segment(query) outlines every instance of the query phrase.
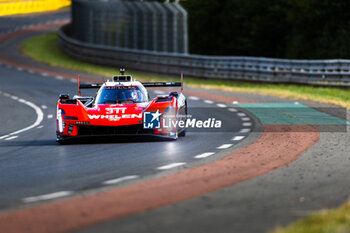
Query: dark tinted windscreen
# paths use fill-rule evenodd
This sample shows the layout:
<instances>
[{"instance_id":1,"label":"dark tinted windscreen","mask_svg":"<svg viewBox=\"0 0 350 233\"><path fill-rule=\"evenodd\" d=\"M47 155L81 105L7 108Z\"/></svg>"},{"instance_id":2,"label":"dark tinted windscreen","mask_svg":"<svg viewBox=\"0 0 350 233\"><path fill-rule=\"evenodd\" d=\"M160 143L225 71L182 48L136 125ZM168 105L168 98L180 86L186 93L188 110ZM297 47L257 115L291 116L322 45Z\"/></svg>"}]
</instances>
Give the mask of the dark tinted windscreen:
<instances>
[{"instance_id":1,"label":"dark tinted windscreen","mask_svg":"<svg viewBox=\"0 0 350 233\"><path fill-rule=\"evenodd\" d=\"M135 103L142 103L147 101L147 96L144 90L142 90L138 87L136 86L134 87L104 87L98 96L97 103L98 104L116 104Z\"/></svg>"}]
</instances>

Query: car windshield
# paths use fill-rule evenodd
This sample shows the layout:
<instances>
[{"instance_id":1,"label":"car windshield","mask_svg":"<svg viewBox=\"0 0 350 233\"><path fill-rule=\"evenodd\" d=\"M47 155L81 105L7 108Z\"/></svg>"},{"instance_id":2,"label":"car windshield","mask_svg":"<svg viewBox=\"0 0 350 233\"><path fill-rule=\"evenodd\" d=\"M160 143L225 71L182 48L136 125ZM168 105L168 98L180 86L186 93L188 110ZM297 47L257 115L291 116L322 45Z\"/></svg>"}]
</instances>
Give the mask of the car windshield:
<instances>
[{"instance_id":1,"label":"car windshield","mask_svg":"<svg viewBox=\"0 0 350 233\"><path fill-rule=\"evenodd\" d=\"M114 87L104 86L100 92L97 97L97 104L119 104L136 103L140 103L147 102L148 100L145 88L142 85L141 87L137 86L130 86L126 87L122 86L112 86Z\"/></svg>"}]
</instances>

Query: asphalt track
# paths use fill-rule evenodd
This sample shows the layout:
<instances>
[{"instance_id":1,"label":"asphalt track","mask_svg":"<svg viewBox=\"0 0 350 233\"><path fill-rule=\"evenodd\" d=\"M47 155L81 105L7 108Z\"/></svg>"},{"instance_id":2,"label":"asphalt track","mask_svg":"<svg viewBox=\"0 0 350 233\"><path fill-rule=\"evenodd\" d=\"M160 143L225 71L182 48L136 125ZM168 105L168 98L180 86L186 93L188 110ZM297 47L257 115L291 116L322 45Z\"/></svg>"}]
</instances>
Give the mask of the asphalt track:
<instances>
[{"instance_id":1,"label":"asphalt track","mask_svg":"<svg viewBox=\"0 0 350 233\"><path fill-rule=\"evenodd\" d=\"M4 64L0 66L0 70L2 77L0 81L1 91L0 100L8 110L1 118L4 123L1 128L1 138L0 145L1 149L0 188L1 195L0 204L2 208L12 207L25 202L31 202L31 197L63 191L77 192L103 186L104 182L120 178L134 176L141 178L162 172L161 167L175 163L191 166L198 163L199 159L194 157L207 152L221 152L217 148L224 144L233 144L230 140L236 136L247 136L248 132L244 133L238 133L243 127L241 117L235 112L230 112L227 107L222 108L213 103L207 103L192 96L188 98L189 113L198 118L204 118L209 115L206 111L212 111L211 117L230 123L226 132L213 133L197 132L188 132L187 136L174 141L162 141L155 138L149 139L140 138L112 139L104 138L97 141L79 141L67 146L58 146L55 140L55 109L58 95L62 92L73 94L77 93L77 85L76 80L61 79L41 73L33 73ZM17 135L17 138L3 137L17 130L26 127L34 122L36 115L35 110L18 101L22 99L28 101L40 107L44 115L42 122L35 128ZM24 60L17 51L13 51L19 41L15 39L3 42L1 50L9 60ZM151 92L151 97L161 93L158 89L157 93Z\"/></svg>"},{"instance_id":2,"label":"asphalt track","mask_svg":"<svg viewBox=\"0 0 350 233\"><path fill-rule=\"evenodd\" d=\"M233 105L214 97L214 102L208 101L210 96L220 94L214 91L207 91L202 94L189 99L190 108L210 108L218 117L232 123L232 132L209 133L189 132L187 136L176 141L153 141L136 139L100 141L96 143L79 143L60 147L55 141L55 103L60 92L75 93L77 84L70 80L47 74L18 69L13 66L0 65L0 103L2 107L0 137L8 135L0 141L0 208L5 212L12 209L39 204L46 198L42 195L55 193L51 197L70 197L107 189L129 185L163 176L216 160L251 143L260 137L261 132L251 133L240 133L244 122L238 114L229 110ZM304 216L317 209L335 206L345 201L349 193L349 136L348 132L329 133L325 132L321 134L319 143L306 152L298 160L291 164L254 179L214 192L176 204L112 221L84 230L86 232L247 232L262 232ZM20 42L39 32L34 32L10 39L0 44L1 56L16 62L45 69L46 67L22 57L16 49ZM2 18L0 25L3 32L25 25L67 18L64 12L60 14L26 18L12 18L8 29ZM296 100L284 100L271 97L247 94L223 93L227 97L263 102L292 102ZM10 134L33 124L38 118L35 109L27 103L40 107L44 117L38 126L15 135ZM254 117L250 115L251 129L261 127ZM207 152L214 152L209 157L198 159L194 157ZM175 164L181 165L170 169L160 170L161 166ZM233 144L227 149L217 149L224 144ZM231 140L237 136L245 136L237 142ZM61 69L53 69L58 72L75 73ZM194 89L187 89L188 93L199 91ZM207 113L198 111L199 115Z\"/></svg>"}]
</instances>

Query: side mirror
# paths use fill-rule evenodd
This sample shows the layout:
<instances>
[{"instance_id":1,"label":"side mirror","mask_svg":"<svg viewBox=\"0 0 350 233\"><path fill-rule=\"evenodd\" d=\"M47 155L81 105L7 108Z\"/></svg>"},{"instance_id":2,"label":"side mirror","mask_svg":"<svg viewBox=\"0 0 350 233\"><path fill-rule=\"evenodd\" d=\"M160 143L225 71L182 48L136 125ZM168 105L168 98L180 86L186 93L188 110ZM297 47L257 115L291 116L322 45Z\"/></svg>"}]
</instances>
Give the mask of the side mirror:
<instances>
[{"instance_id":1,"label":"side mirror","mask_svg":"<svg viewBox=\"0 0 350 233\"><path fill-rule=\"evenodd\" d=\"M171 96L178 97L179 93L177 92L169 92L169 96Z\"/></svg>"},{"instance_id":2,"label":"side mirror","mask_svg":"<svg viewBox=\"0 0 350 233\"><path fill-rule=\"evenodd\" d=\"M60 100L65 100L69 99L69 95L67 94L60 94L59 97Z\"/></svg>"}]
</instances>

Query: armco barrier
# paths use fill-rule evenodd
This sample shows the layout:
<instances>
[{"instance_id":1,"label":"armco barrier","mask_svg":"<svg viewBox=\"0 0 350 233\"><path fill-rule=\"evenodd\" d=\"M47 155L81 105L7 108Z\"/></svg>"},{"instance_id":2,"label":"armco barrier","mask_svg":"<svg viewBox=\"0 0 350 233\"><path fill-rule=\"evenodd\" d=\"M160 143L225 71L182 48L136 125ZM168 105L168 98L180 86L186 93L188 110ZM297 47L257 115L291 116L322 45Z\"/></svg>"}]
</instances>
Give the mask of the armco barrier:
<instances>
[{"instance_id":1,"label":"armco barrier","mask_svg":"<svg viewBox=\"0 0 350 233\"><path fill-rule=\"evenodd\" d=\"M71 4L71 0L8 0L6 1L0 1L0 16L31 13L40 12L42 12L56 10L63 7L68 6Z\"/></svg>"},{"instance_id":2,"label":"armco barrier","mask_svg":"<svg viewBox=\"0 0 350 233\"><path fill-rule=\"evenodd\" d=\"M181 72L188 76L212 79L224 79L265 82L290 83L331 86L350 87L350 60L295 60L266 58L246 57L226 57L182 54L136 50L101 45L97 45L76 40L70 37L70 25L64 25L59 32L59 44L63 51L76 59L92 63L112 66L117 67L124 67L128 69L146 71L166 74L177 75Z\"/></svg>"}]
</instances>

